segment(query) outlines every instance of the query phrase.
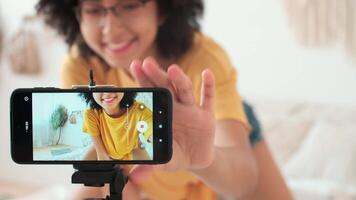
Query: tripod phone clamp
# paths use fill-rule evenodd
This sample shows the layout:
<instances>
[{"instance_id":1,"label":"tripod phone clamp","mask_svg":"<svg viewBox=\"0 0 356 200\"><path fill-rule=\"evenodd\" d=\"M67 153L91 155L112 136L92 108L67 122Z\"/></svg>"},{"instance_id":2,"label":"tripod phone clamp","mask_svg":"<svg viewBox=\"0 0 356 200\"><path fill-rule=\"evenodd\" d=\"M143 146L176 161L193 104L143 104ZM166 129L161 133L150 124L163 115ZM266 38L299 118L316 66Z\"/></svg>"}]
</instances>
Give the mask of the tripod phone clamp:
<instances>
[{"instance_id":1,"label":"tripod phone clamp","mask_svg":"<svg viewBox=\"0 0 356 200\"><path fill-rule=\"evenodd\" d=\"M118 165L112 164L74 164L73 166L76 170L72 176L71 182L74 184L84 184L84 186L95 187L102 187L106 184L110 184L110 194L106 196L107 197L101 200L122 200L122 192L124 187L128 180L128 177L124 173L122 169Z\"/></svg>"},{"instance_id":2,"label":"tripod phone clamp","mask_svg":"<svg viewBox=\"0 0 356 200\"><path fill-rule=\"evenodd\" d=\"M74 184L84 184L84 186L95 187L102 187L106 184L110 184L110 194L106 196L105 200L122 200L122 192L124 187L128 180L128 178L123 172L119 165L111 164L105 164L99 163L101 164L74 164L73 166L76 170L72 176L71 182ZM89 75L90 81L88 85L73 85L72 89L84 88L88 88L90 90L94 88L110 88L116 86L110 85L96 85L94 79L93 71L94 70L90 69L90 73Z\"/></svg>"},{"instance_id":3,"label":"tripod phone clamp","mask_svg":"<svg viewBox=\"0 0 356 200\"><path fill-rule=\"evenodd\" d=\"M94 80L94 74L92 68L91 68L89 72L89 80L90 80L88 85L72 85L72 89L88 88L90 90L96 88L112 88L117 86L111 85L96 85L96 84Z\"/></svg>"}]
</instances>

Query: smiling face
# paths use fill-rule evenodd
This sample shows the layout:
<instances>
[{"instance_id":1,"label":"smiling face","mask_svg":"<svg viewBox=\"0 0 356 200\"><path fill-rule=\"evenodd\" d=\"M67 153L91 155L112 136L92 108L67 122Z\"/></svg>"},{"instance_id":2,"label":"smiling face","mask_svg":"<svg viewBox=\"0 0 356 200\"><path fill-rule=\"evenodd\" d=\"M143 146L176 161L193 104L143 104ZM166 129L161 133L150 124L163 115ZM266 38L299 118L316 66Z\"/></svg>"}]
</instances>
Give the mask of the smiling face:
<instances>
[{"instance_id":1,"label":"smiling face","mask_svg":"<svg viewBox=\"0 0 356 200\"><path fill-rule=\"evenodd\" d=\"M112 116L119 114L120 108L119 109L119 104L122 99L124 95L124 93L100 93L94 92L93 95L93 97L96 103L100 105L105 111L108 114Z\"/></svg>"},{"instance_id":2,"label":"smiling face","mask_svg":"<svg viewBox=\"0 0 356 200\"><path fill-rule=\"evenodd\" d=\"M136 0L83 0L80 4L80 27L83 38L90 48L107 62L112 67L123 67L128 69L130 63L135 59L142 59L148 56L156 56L157 52L155 42L159 24L158 10L156 1L152 0L142 3L144 1ZM100 17L94 18L97 10L98 12L98 8L112 8L102 15L100 22L91 19L97 19ZM114 6L116 11L113 10Z\"/></svg>"}]
</instances>

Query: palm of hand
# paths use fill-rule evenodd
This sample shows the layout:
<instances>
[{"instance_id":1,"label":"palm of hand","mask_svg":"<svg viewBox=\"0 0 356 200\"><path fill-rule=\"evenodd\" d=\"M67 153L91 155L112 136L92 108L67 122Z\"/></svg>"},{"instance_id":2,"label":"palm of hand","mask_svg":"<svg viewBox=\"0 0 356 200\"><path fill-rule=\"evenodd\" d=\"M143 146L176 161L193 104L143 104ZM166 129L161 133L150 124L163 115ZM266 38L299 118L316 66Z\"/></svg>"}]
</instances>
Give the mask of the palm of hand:
<instances>
[{"instance_id":1,"label":"palm of hand","mask_svg":"<svg viewBox=\"0 0 356 200\"><path fill-rule=\"evenodd\" d=\"M195 169L207 167L213 161L214 151L213 147L215 128L215 121L213 108L214 106L214 78L212 74L209 70L203 70L202 77L201 100L200 105L196 104L194 99L191 81L177 65L172 65L166 72L159 68L158 64L151 58L146 58L143 63L137 61L132 63L130 67L131 72L141 86L150 87L165 87L171 91L173 98L173 151L172 160L161 167L166 170L174 170Z\"/></svg>"},{"instance_id":2,"label":"palm of hand","mask_svg":"<svg viewBox=\"0 0 356 200\"><path fill-rule=\"evenodd\" d=\"M209 165L213 159L214 152L212 147L214 142L215 122L214 116L212 112L201 109L198 105L184 105L175 101L173 111L173 156L171 162L167 163L166 169L171 170L192 168L190 169L199 168L203 168Z\"/></svg>"}]
</instances>

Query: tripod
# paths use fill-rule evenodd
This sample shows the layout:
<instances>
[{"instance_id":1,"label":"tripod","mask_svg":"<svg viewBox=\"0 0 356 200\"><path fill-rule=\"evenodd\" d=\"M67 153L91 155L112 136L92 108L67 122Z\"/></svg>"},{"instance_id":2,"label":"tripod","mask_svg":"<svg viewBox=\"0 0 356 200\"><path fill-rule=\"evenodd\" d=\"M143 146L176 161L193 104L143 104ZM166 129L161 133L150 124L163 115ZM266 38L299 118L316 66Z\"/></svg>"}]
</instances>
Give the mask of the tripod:
<instances>
[{"instance_id":1,"label":"tripod","mask_svg":"<svg viewBox=\"0 0 356 200\"><path fill-rule=\"evenodd\" d=\"M106 198L101 200L122 200L122 191L124 187L128 180L128 178L123 172L118 165L110 164L101 164L97 165L83 164L74 164L73 166L77 171L74 172L72 176L72 184L84 184L84 186L95 187L103 187L106 183L110 183L110 194L106 196ZM87 88L91 89L97 87L94 81L93 69L90 69L89 78L90 76L90 83L87 85L75 85L71 88ZM115 87L108 85L98 86L101 87Z\"/></svg>"},{"instance_id":2,"label":"tripod","mask_svg":"<svg viewBox=\"0 0 356 200\"><path fill-rule=\"evenodd\" d=\"M106 196L106 198L101 200L122 200L122 191L124 187L128 180L128 178L119 167L113 164L102 164L98 165L82 164L74 164L73 166L77 171L74 172L72 176L72 184L84 184L84 186L97 187L103 187L106 183L110 183L110 194Z\"/></svg>"}]
</instances>

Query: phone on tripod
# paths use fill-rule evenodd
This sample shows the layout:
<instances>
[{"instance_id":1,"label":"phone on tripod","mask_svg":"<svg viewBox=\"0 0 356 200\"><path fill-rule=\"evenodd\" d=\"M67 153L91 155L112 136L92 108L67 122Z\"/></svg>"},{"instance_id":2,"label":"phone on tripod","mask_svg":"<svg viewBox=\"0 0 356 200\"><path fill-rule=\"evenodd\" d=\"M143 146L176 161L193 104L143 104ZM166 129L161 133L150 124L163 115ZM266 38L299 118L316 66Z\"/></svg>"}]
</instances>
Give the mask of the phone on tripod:
<instances>
[{"instance_id":1,"label":"phone on tripod","mask_svg":"<svg viewBox=\"0 0 356 200\"><path fill-rule=\"evenodd\" d=\"M28 88L16 89L12 94L10 102L11 140L11 156L16 163L23 164L140 164L160 164L168 162L172 155L172 100L170 92L166 89L160 88L129 88L98 87L94 88L59 89L55 88Z\"/></svg>"}]
</instances>

